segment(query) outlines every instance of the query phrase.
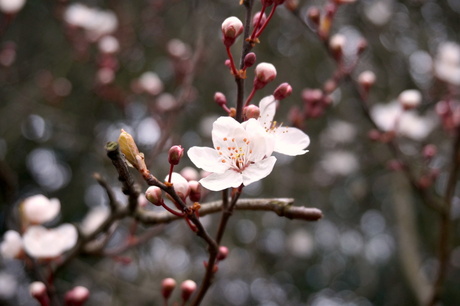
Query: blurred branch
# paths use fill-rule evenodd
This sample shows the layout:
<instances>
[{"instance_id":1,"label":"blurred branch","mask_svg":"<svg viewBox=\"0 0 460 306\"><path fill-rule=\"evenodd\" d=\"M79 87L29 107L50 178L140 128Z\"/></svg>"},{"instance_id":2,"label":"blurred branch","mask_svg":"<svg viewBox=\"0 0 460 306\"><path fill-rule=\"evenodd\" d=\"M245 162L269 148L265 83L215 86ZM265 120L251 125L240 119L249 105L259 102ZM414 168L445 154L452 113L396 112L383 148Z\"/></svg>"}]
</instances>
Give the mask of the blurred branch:
<instances>
[{"instance_id":1,"label":"blurred branch","mask_svg":"<svg viewBox=\"0 0 460 306\"><path fill-rule=\"evenodd\" d=\"M444 198L444 209L440 214L438 256L439 263L437 276L433 285L433 290L432 295L428 304L430 306L435 306L440 299L443 289L443 285L446 277L447 269L451 246L450 240L451 232L451 213L452 201L455 194L455 191L460 170L460 127L457 127L454 141L453 141L450 171Z\"/></svg>"},{"instance_id":2,"label":"blurred branch","mask_svg":"<svg viewBox=\"0 0 460 306\"><path fill-rule=\"evenodd\" d=\"M393 201L391 201L395 215L397 235L399 248L398 248L401 264L409 285L418 301L419 305L425 304L428 300L431 290L431 285L425 274L421 272L422 260L418 246L420 240L417 230L415 213L415 209L413 202L408 193L407 189L410 188L402 175L398 173L394 173L395 180L392 179L392 186L395 191L393 193Z\"/></svg>"}]
</instances>

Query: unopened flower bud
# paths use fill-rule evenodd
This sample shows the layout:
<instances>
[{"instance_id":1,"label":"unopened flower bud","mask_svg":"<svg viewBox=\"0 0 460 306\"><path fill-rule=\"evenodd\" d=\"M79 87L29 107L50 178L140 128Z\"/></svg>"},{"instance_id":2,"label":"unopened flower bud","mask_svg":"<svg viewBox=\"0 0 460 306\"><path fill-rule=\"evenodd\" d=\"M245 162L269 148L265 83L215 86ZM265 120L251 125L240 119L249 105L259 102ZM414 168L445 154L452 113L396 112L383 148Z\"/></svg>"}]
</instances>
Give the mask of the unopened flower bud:
<instances>
[{"instance_id":1,"label":"unopened flower bud","mask_svg":"<svg viewBox=\"0 0 460 306\"><path fill-rule=\"evenodd\" d=\"M86 287L81 286L77 286L65 294L65 299L66 305L79 306L83 305L87 300L89 298L90 292Z\"/></svg>"},{"instance_id":2,"label":"unopened flower bud","mask_svg":"<svg viewBox=\"0 0 460 306\"><path fill-rule=\"evenodd\" d=\"M191 167L185 167L180 171L180 175L181 175L188 181L198 180L199 178L199 174L197 170L195 168Z\"/></svg>"},{"instance_id":3,"label":"unopened flower bud","mask_svg":"<svg viewBox=\"0 0 460 306\"><path fill-rule=\"evenodd\" d=\"M29 285L29 289L30 295L36 299L40 304L42 306L48 306L50 305L50 301L47 293L47 289L44 283L36 281L37 282L34 282Z\"/></svg>"},{"instance_id":4,"label":"unopened flower bud","mask_svg":"<svg viewBox=\"0 0 460 306\"><path fill-rule=\"evenodd\" d=\"M256 61L256 54L253 52L251 52L247 54L244 59L244 66L245 68L249 68L249 67L253 66Z\"/></svg>"},{"instance_id":5,"label":"unopened flower bud","mask_svg":"<svg viewBox=\"0 0 460 306\"><path fill-rule=\"evenodd\" d=\"M279 101L280 100L284 99L292 94L292 87L287 83L283 83L277 87L274 92L274 98Z\"/></svg>"},{"instance_id":6,"label":"unopened flower bud","mask_svg":"<svg viewBox=\"0 0 460 306\"><path fill-rule=\"evenodd\" d=\"M416 108L421 103L422 97L421 93L417 90L405 90L398 96L398 100L405 111L406 110L410 110Z\"/></svg>"},{"instance_id":7,"label":"unopened flower bud","mask_svg":"<svg viewBox=\"0 0 460 306\"><path fill-rule=\"evenodd\" d=\"M194 180L188 182L190 190L189 197L190 200L194 202L196 202L200 201L201 197L201 186L199 182Z\"/></svg>"},{"instance_id":8,"label":"unopened flower bud","mask_svg":"<svg viewBox=\"0 0 460 306\"><path fill-rule=\"evenodd\" d=\"M256 75L254 81L254 86L256 89L260 89L264 87L267 84L275 79L277 73L276 69L273 64L262 62L256 66L255 73Z\"/></svg>"},{"instance_id":9,"label":"unopened flower bud","mask_svg":"<svg viewBox=\"0 0 460 306\"><path fill-rule=\"evenodd\" d=\"M308 9L307 15L308 19L315 25L318 26L320 22L320 18L321 16L320 10L316 7L312 7Z\"/></svg>"},{"instance_id":10,"label":"unopened flower bud","mask_svg":"<svg viewBox=\"0 0 460 306\"><path fill-rule=\"evenodd\" d=\"M134 168L139 169L139 165L138 161L137 156L142 156L138 149L136 144L132 136L128 133L122 129L121 128L121 133L118 139L119 146L120 150L124 155L126 159Z\"/></svg>"},{"instance_id":11,"label":"unopened flower bud","mask_svg":"<svg viewBox=\"0 0 460 306\"><path fill-rule=\"evenodd\" d=\"M258 106L251 104L244 108L243 113L244 111L244 116L246 119L250 119L253 118L258 119L260 116L260 110Z\"/></svg>"},{"instance_id":12,"label":"unopened flower bud","mask_svg":"<svg viewBox=\"0 0 460 306\"><path fill-rule=\"evenodd\" d=\"M223 38L225 46L229 47L230 46L234 43L236 38L243 32L243 24L237 17L231 16L233 17L227 17L222 24L222 32L224 37Z\"/></svg>"},{"instance_id":13,"label":"unopened flower bud","mask_svg":"<svg viewBox=\"0 0 460 306\"><path fill-rule=\"evenodd\" d=\"M376 81L376 77L373 71L363 71L358 77L358 82L362 87L365 92L369 91L370 88L374 85Z\"/></svg>"},{"instance_id":14,"label":"unopened flower bud","mask_svg":"<svg viewBox=\"0 0 460 306\"><path fill-rule=\"evenodd\" d=\"M217 256L217 260L222 261L220 260L224 260L227 257L229 253L229 249L228 248L224 246L220 246L219 249L218 255Z\"/></svg>"},{"instance_id":15,"label":"unopened flower bud","mask_svg":"<svg viewBox=\"0 0 460 306\"><path fill-rule=\"evenodd\" d=\"M359 43L358 42L357 50L357 54L360 55L367 49L368 45L367 41L365 39L361 39Z\"/></svg>"},{"instance_id":16,"label":"unopened flower bud","mask_svg":"<svg viewBox=\"0 0 460 306\"><path fill-rule=\"evenodd\" d=\"M297 10L299 3L299 1L297 0L288 0L286 1L285 2L285 6L289 11L293 12Z\"/></svg>"},{"instance_id":17,"label":"unopened flower bud","mask_svg":"<svg viewBox=\"0 0 460 306\"><path fill-rule=\"evenodd\" d=\"M171 165L175 165L179 164L180 160L182 157L184 153L184 149L179 145L175 145L171 147L168 154L168 161Z\"/></svg>"},{"instance_id":18,"label":"unopened flower bud","mask_svg":"<svg viewBox=\"0 0 460 306\"><path fill-rule=\"evenodd\" d=\"M227 103L226 96L222 93L220 92L216 92L214 96L214 101L220 106L226 105Z\"/></svg>"},{"instance_id":19,"label":"unopened flower bud","mask_svg":"<svg viewBox=\"0 0 460 306\"><path fill-rule=\"evenodd\" d=\"M331 38L329 42L329 47L331 51L334 58L334 59L339 60L341 59L343 55L343 51L346 43L346 38L344 35L340 34L336 34L331 37Z\"/></svg>"},{"instance_id":20,"label":"unopened flower bud","mask_svg":"<svg viewBox=\"0 0 460 306\"><path fill-rule=\"evenodd\" d=\"M195 282L191 280L185 280L181 285L181 296L184 303L184 304L188 301L195 290L196 290L197 286Z\"/></svg>"},{"instance_id":21,"label":"unopened flower bud","mask_svg":"<svg viewBox=\"0 0 460 306\"><path fill-rule=\"evenodd\" d=\"M308 104L315 104L319 102L320 102L323 97L323 94L321 90L319 89L305 89L304 91L303 89L301 96L304 101Z\"/></svg>"},{"instance_id":22,"label":"unopened flower bud","mask_svg":"<svg viewBox=\"0 0 460 306\"><path fill-rule=\"evenodd\" d=\"M161 206L163 202L162 191L159 187L155 186L151 186L146 190L145 194L145 198L146 197L148 201L157 206Z\"/></svg>"},{"instance_id":23,"label":"unopened flower bud","mask_svg":"<svg viewBox=\"0 0 460 306\"><path fill-rule=\"evenodd\" d=\"M173 278L166 278L164 279L163 279L161 287L162 296L163 296L165 300L168 300L176 286L177 283L176 282Z\"/></svg>"},{"instance_id":24,"label":"unopened flower bud","mask_svg":"<svg viewBox=\"0 0 460 306\"><path fill-rule=\"evenodd\" d=\"M169 178L169 174L165 179L165 181L171 181L171 182L177 195L181 198L184 199L189 195L190 190L189 185L187 180L178 173L174 172L173 171L171 178L171 180Z\"/></svg>"},{"instance_id":25,"label":"unopened flower bud","mask_svg":"<svg viewBox=\"0 0 460 306\"><path fill-rule=\"evenodd\" d=\"M428 144L423 148L423 152L422 153L424 158L428 159L432 159L437 153L437 148L436 146L432 144Z\"/></svg>"},{"instance_id":26,"label":"unopened flower bud","mask_svg":"<svg viewBox=\"0 0 460 306\"><path fill-rule=\"evenodd\" d=\"M259 28L265 23L267 18L265 14L266 13L262 13L262 17L259 16L261 16L261 12L259 11L260 12L256 12L253 17L253 27L256 27L258 24L258 28ZM261 18L260 22L259 23L259 18ZM256 30L258 30L257 28Z\"/></svg>"}]
</instances>

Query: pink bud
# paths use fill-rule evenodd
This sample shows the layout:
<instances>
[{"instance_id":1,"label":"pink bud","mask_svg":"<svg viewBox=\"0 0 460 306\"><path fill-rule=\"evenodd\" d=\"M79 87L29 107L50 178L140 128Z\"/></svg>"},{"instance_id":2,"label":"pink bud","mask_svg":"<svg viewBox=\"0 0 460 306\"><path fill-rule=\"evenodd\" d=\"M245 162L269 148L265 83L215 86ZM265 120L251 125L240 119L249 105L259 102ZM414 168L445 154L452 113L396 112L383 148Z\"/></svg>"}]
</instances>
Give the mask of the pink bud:
<instances>
[{"instance_id":1,"label":"pink bud","mask_svg":"<svg viewBox=\"0 0 460 306\"><path fill-rule=\"evenodd\" d=\"M432 144L427 144L423 149L423 157L427 159L432 159L435 155L436 157L437 152L437 148L436 146Z\"/></svg>"},{"instance_id":2,"label":"pink bud","mask_svg":"<svg viewBox=\"0 0 460 306\"><path fill-rule=\"evenodd\" d=\"M180 171L180 175L181 175L188 181L198 180L199 178L199 174L197 170L195 168L191 167L185 167Z\"/></svg>"},{"instance_id":3,"label":"pink bud","mask_svg":"<svg viewBox=\"0 0 460 306\"><path fill-rule=\"evenodd\" d=\"M190 190L189 199L194 202L196 202L200 201L201 197L201 186L199 182L193 180L188 182Z\"/></svg>"},{"instance_id":4,"label":"pink bud","mask_svg":"<svg viewBox=\"0 0 460 306\"><path fill-rule=\"evenodd\" d=\"M252 67L256 61L256 54L253 52L251 52L247 54L244 59L244 67L247 68Z\"/></svg>"},{"instance_id":5,"label":"pink bud","mask_svg":"<svg viewBox=\"0 0 460 306\"><path fill-rule=\"evenodd\" d=\"M227 103L226 96L222 93L220 92L216 92L214 96L214 101L220 106L226 105Z\"/></svg>"},{"instance_id":6,"label":"pink bud","mask_svg":"<svg viewBox=\"0 0 460 306\"><path fill-rule=\"evenodd\" d=\"M250 119L253 118L258 119L260 116L260 108L255 105L251 104L244 108L244 116L246 119Z\"/></svg>"},{"instance_id":7,"label":"pink bud","mask_svg":"<svg viewBox=\"0 0 460 306\"><path fill-rule=\"evenodd\" d=\"M322 100L323 96L323 94L321 90L319 89L305 89L304 91L303 89L301 96L305 103L310 104L314 104L318 103Z\"/></svg>"},{"instance_id":8,"label":"pink bud","mask_svg":"<svg viewBox=\"0 0 460 306\"><path fill-rule=\"evenodd\" d=\"M404 110L410 110L416 108L421 103L422 97L421 93L417 90L405 90L398 96L398 100Z\"/></svg>"},{"instance_id":9,"label":"pink bud","mask_svg":"<svg viewBox=\"0 0 460 306\"><path fill-rule=\"evenodd\" d=\"M165 179L165 181L171 181L171 182L177 195L182 199L184 200L189 194L190 190L189 185L187 180L178 173L174 172L173 171L171 178L171 180L169 178L169 174Z\"/></svg>"},{"instance_id":10,"label":"pink bud","mask_svg":"<svg viewBox=\"0 0 460 306\"><path fill-rule=\"evenodd\" d=\"M197 286L195 282L191 280L185 280L181 285L181 296L184 303L188 301L195 290L196 290Z\"/></svg>"},{"instance_id":11,"label":"pink bud","mask_svg":"<svg viewBox=\"0 0 460 306\"><path fill-rule=\"evenodd\" d=\"M259 11L260 12L256 12L253 17L253 27L256 27L258 23L258 25L259 25L257 30L265 23L267 18L265 14L266 13L263 13L261 19L259 23L258 22L258 21L260 17L261 12Z\"/></svg>"},{"instance_id":12,"label":"pink bud","mask_svg":"<svg viewBox=\"0 0 460 306\"><path fill-rule=\"evenodd\" d=\"M222 261L220 260L224 260L227 257L229 253L229 249L228 248L224 246L220 246L219 249L218 255L217 256L217 260Z\"/></svg>"},{"instance_id":13,"label":"pink bud","mask_svg":"<svg viewBox=\"0 0 460 306\"><path fill-rule=\"evenodd\" d=\"M329 47L331 51L334 58L334 59L339 60L341 59L343 55L343 51L346 43L346 38L344 35L340 34L334 34L336 35L332 36L329 42Z\"/></svg>"},{"instance_id":14,"label":"pink bud","mask_svg":"<svg viewBox=\"0 0 460 306\"><path fill-rule=\"evenodd\" d=\"M151 186L146 190L145 194L145 198L146 197L148 201L157 206L161 206L163 202L162 191L159 187L155 186Z\"/></svg>"},{"instance_id":15,"label":"pink bud","mask_svg":"<svg viewBox=\"0 0 460 306\"><path fill-rule=\"evenodd\" d=\"M287 83L282 83L282 84L278 86L275 90L273 96L274 94L275 99L279 101L280 100L284 99L292 94L292 87Z\"/></svg>"},{"instance_id":16,"label":"pink bud","mask_svg":"<svg viewBox=\"0 0 460 306\"><path fill-rule=\"evenodd\" d=\"M31 283L29 287L29 291L32 297L33 297L39 302L41 306L48 306L50 305L50 301L47 293L47 289L44 283L36 281L36 282Z\"/></svg>"},{"instance_id":17,"label":"pink bud","mask_svg":"<svg viewBox=\"0 0 460 306\"><path fill-rule=\"evenodd\" d=\"M225 46L229 47L230 46L234 43L236 38L243 32L243 23L236 17L235 18L234 16L226 18L222 24L222 31L224 38L224 42Z\"/></svg>"},{"instance_id":18,"label":"pink bud","mask_svg":"<svg viewBox=\"0 0 460 306\"><path fill-rule=\"evenodd\" d=\"M289 11L294 12L298 9L299 1L300 0L288 0L285 2L285 6Z\"/></svg>"},{"instance_id":19,"label":"pink bud","mask_svg":"<svg viewBox=\"0 0 460 306\"><path fill-rule=\"evenodd\" d=\"M170 278L166 278L162 280L161 290L162 294L165 300L168 300L176 286L176 282L174 279Z\"/></svg>"},{"instance_id":20,"label":"pink bud","mask_svg":"<svg viewBox=\"0 0 460 306\"><path fill-rule=\"evenodd\" d=\"M367 92L375 83L376 81L376 77L373 71L365 71L361 73L360 73L358 77L358 83L362 86L363 90Z\"/></svg>"},{"instance_id":21,"label":"pink bud","mask_svg":"<svg viewBox=\"0 0 460 306\"><path fill-rule=\"evenodd\" d=\"M84 304L87 300L89 297L90 293L88 289L82 286L77 286L65 294L65 305L74 306L80 306Z\"/></svg>"},{"instance_id":22,"label":"pink bud","mask_svg":"<svg viewBox=\"0 0 460 306\"><path fill-rule=\"evenodd\" d=\"M263 62L256 66L255 73L256 75L254 81L254 86L256 89L260 89L264 87L267 84L275 79L276 75L277 74L276 69L272 64Z\"/></svg>"},{"instance_id":23,"label":"pink bud","mask_svg":"<svg viewBox=\"0 0 460 306\"><path fill-rule=\"evenodd\" d=\"M172 165L177 165L182 157L184 153L184 149L179 145L175 145L170 148L168 156L168 162Z\"/></svg>"},{"instance_id":24,"label":"pink bud","mask_svg":"<svg viewBox=\"0 0 460 306\"><path fill-rule=\"evenodd\" d=\"M316 7L312 7L308 10L307 15L308 19L315 25L318 26L320 22L321 15L320 10Z\"/></svg>"}]
</instances>

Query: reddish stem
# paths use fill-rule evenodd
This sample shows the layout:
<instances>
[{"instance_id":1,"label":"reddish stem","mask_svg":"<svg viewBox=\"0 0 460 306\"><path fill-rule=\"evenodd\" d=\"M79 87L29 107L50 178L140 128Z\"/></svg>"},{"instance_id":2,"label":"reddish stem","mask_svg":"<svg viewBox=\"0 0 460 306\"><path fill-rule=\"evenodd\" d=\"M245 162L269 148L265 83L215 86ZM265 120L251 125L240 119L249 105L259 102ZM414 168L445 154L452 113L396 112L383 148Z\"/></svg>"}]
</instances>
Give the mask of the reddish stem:
<instances>
[{"instance_id":1,"label":"reddish stem","mask_svg":"<svg viewBox=\"0 0 460 306\"><path fill-rule=\"evenodd\" d=\"M180 217L184 217L185 215L184 213L178 212L173 209L172 209L163 202L162 204L161 204L163 208L164 208L171 213L175 215Z\"/></svg>"},{"instance_id":2,"label":"reddish stem","mask_svg":"<svg viewBox=\"0 0 460 306\"><path fill-rule=\"evenodd\" d=\"M256 91L256 89L257 88L253 87L244 105L245 107L249 105L251 100L252 100Z\"/></svg>"},{"instance_id":3,"label":"reddish stem","mask_svg":"<svg viewBox=\"0 0 460 306\"><path fill-rule=\"evenodd\" d=\"M259 17L256 24L254 26L253 31L249 39L250 41L254 40L257 36L256 37L256 33L259 27L264 13L267 7L266 2L264 2L260 12Z\"/></svg>"},{"instance_id":4,"label":"reddish stem","mask_svg":"<svg viewBox=\"0 0 460 306\"><path fill-rule=\"evenodd\" d=\"M261 35L263 31L267 26L269 22L273 16L276 9L278 5L276 4L274 4L270 13L262 27L261 26L260 30L256 32L255 38L257 38Z\"/></svg>"},{"instance_id":5,"label":"reddish stem","mask_svg":"<svg viewBox=\"0 0 460 306\"><path fill-rule=\"evenodd\" d=\"M231 71L232 69L232 74L236 77L238 76L238 72L235 66L234 60L232 55L230 51L230 47L226 46L226 50L230 61Z\"/></svg>"}]
</instances>

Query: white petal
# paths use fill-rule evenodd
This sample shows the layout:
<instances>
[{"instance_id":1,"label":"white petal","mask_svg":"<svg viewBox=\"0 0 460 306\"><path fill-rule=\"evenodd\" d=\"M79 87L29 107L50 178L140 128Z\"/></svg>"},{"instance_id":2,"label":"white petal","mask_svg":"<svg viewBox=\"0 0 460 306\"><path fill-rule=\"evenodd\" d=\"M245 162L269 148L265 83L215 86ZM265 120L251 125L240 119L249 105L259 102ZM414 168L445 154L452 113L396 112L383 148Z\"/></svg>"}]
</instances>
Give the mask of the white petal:
<instances>
[{"instance_id":1,"label":"white petal","mask_svg":"<svg viewBox=\"0 0 460 306\"><path fill-rule=\"evenodd\" d=\"M233 170L228 170L224 173L213 173L204 178L199 181L204 188L214 191L219 191L231 187L236 188L240 186L243 182L243 175L240 173Z\"/></svg>"},{"instance_id":2,"label":"white petal","mask_svg":"<svg viewBox=\"0 0 460 306\"><path fill-rule=\"evenodd\" d=\"M243 128L241 124L231 117L225 116L218 118L213 124L212 134L212 138L213 144L216 149L220 147L224 148L228 146L228 141L235 137L239 137L244 138L246 133Z\"/></svg>"},{"instance_id":3,"label":"white petal","mask_svg":"<svg viewBox=\"0 0 460 306\"><path fill-rule=\"evenodd\" d=\"M277 102L274 97L275 96L271 95L264 98L259 102L260 116L259 121L262 126L267 130L270 128L276 112Z\"/></svg>"},{"instance_id":4,"label":"white petal","mask_svg":"<svg viewBox=\"0 0 460 306\"><path fill-rule=\"evenodd\" d=\"M251 165L246 168L243 172L243 184L246 186L254 182L262 179L269 175L272 172L276 159L274 156L269 157Z\"/></svg>"},{"instance_id":5,"label":"white petal","mask_svg":"<svg viewBox=\"0 0 460 306\"><path fill-rule=\"evenodd\" d=\"M302 131L296 128L290 127L281 127L276 129L275 134L275 147L274 151L280 153L291 156L300 155L309 151L304 149L307 148L310 143L309 136Z\"/></svg>"},{"instance_id":6,"label":"white petal","mask_svg":"<svg viewBox=\"0 0 460 306\"><path fill-rule=\"evenodd\" d=\"M248 139L251 141L249 146L252 151L250 161L255 162L262 160L265 157L271 155L274 149L274 145L275 145L273 137L268 133L265 130L260 124L259 122L254 119L250 119L243 123L248 135Z\"/></svg>"},{"instance_id":7,"label":"white petal","mask_svg":"<svg viewBox=\"0 0 460 306\"><path fill-rule=\"evenodd\" d=\"M209 172L213 172L222 173L228 169L228 165L221 162L221 159L217 151L211 148L205 147L193 147L188 150L187 154L190 159L195 165L197 167Z\"/></svg>"}]
</instances>

